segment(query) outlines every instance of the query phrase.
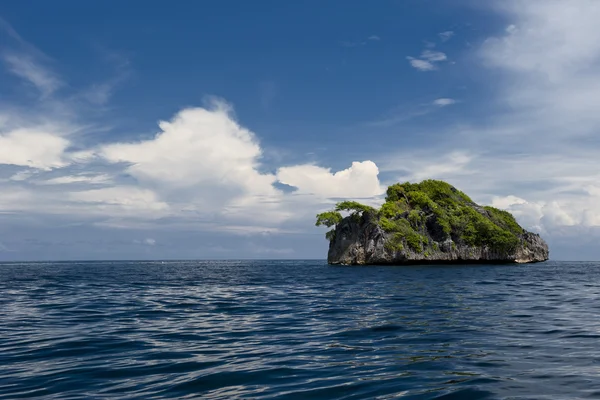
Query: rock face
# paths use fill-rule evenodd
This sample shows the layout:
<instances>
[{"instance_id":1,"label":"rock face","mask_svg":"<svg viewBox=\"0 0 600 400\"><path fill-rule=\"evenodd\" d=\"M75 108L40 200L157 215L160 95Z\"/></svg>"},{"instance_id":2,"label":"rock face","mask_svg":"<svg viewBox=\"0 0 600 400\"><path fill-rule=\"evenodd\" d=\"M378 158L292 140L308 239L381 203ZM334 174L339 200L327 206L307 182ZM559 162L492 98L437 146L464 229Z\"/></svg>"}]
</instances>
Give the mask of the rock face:
<instances>
[{"instance_id":1,"label":"rock face","mask_svg":"<svg viewBox=\"0 0 600 400\"><path fill-rule=\"evenodd\" d=\"M347 217L336 220L335 228L327 234L330 241L327 263L353 265L378 264L511 263L534 263L548 260L549 250L544 240L537 234L523 230L509 213L489 207L482 207L474 203L463 193L442 181L426 181L420 184L398 184L389 188L386 203L379 211L362 206Z\"/></svg>"},{"instance_id":2,"label":"rock face","mask_svg":"<svg viewBox=\"0 0 600 400\"><path fill-rule=\"evenodd\" d=\"M327 260L329 264L359 265L376 264L382 265L387 264L399 265L404 264L498 263L529 263L540 262L548 260L549 250L544 240L537 233L525 232L520 236L521 242L515 249L502 251L483 246L458 245L450 238L438 244L438 248L420 252L407 248L396 250L386 245L391 239L392 234L385 232L372 214L364 213L360 219L345 217L335 230L335 237L330 242Z\"/></svg>"}]
</instances>

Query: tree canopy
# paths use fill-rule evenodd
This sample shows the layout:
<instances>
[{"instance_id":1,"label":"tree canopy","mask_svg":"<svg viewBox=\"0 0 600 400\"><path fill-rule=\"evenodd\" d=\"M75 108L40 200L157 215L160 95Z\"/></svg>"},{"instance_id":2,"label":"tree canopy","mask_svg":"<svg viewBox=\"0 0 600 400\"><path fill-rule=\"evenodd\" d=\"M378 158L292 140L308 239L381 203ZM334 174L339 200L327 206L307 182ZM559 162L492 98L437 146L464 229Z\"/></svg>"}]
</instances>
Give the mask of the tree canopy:
<instances>
[{"instance_id":1,"label":"tree canopy","mask_svg":"<svg viewBox=\"0 0 600 400\"><path fill-rule=\"evenodd\" d=\"M481 207L474 203L469 196L447 183L439 180L425 180L419 183L396 183L388 187L384 204L378 209L353 201L344 201L337 203L334 209L317 215L317 226L335 227L325 235L332 241L335 237L335 228L343 219L341 211L350 212L352 217L371 212L379 225L391 235L390 245L400 250L407 246L414 251L425 251L438 247L437 242L451 239L454 243L472 246L488 246L500 249L510 249L518 244L520 235L524 232L510 213L489 206Z\"/></svg>"}]
</instances>

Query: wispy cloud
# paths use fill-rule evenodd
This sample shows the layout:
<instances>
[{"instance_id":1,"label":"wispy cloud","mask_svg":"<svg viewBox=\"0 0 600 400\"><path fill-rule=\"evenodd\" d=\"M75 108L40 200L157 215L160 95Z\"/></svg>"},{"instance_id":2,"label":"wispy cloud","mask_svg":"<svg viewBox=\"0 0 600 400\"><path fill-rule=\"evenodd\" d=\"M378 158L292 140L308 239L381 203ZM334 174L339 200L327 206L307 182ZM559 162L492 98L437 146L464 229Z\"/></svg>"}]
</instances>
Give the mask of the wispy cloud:
<instances>
[{"instance_id":1,"label":"wispy cloud","mask_svg":"<svg viewBox=\"0 0 600 400\"><path fill-rule=\"evenodd\" d=\"M432 62L415 58L410 56L406 58L409 60L411 66L418 70L423 71L432 71L436 69L436 67Z\"/></svg>"},{"instance_id":2,"label":"wispy cloud","mask_svg":"<svg viewBox=\"0 0 600 400\"><path fill-rule=\"evenodd\" d=\"M445 31L438 34L438 37L439 35L441 41L444 42L445 42L451 39L455 34L453 31Z\"/></svg>"},{"instance_id":3,"label":"wispy cloud","mask_svg":"<svg viewBox=\"0 0 600 400\"><path fill-rule=\"evenodd\" d=\"M113 76L100 82L93 83L76 94L75 97L83 99L92 104L100 106L107 104L119 86L129 79L133 73L130 62L128 57L116 51L108 50L104 48L99 48L98 51L101 55L104 62L112 72Z\"/></svg>"},{"instance_id":4,"label":"wispy cloud","mask_svg":"<svg viewBox=\"0 0 600 400\"><path fill-rule=\"evenodd\" d=\"M366 126L377 127L388 127L397 125L429 114L443 107L449 106L458 102L454 99L448 98L440 98L426 103L417 103L395 108L384 114L382 117L370 122L366 123Z\"/></svg>"},{"instance_id":5,"label":"wispy cloud","mask_svg":"<svg viewBox=\"0 0 600 400\"><path fill-rule=\"evenodd\" d=\"M54 74L49 70L43 67L38 63L34 61L31 55L8 53L4 53L2 56L3 61L7 64L9 71L15 75L23 79L37 88L43 97L49 96L62 86L62 81Z\"/></svg>"},{"instance_id":6,"label":"wispy cloud","mask_svg":"<svg viewBox=\"0 0 600 400\"><path fill-rule=\"evenodd\" d=\"M472 66L484 74L488 68L498 78L487 82L491 92L484 118L465 119L455 126L437 124L424 127L434 132L423 149L406 148L395 154L380 154L371 161L352 162L346 158L345 166L331 169L319 164L271 165L266 173L261 161L264 150L258 135L233 118L232 107L222 102L209 107L191 107L166 116L145 140L120 138L101 145L78 143L76 134L64 134L75 124L73 114L86 123L86 118L70 102L62 101L72 111L67 118L46 113L40 115L37 109L16 116L11 112L0 110L0 163L3 170L0 185L0 212L59 216L75 223L93 223L97 226L147 229L213 227L222 231L240 231L256 238L258 232L298 232L306 221L312 221L316 210L329 208L334 197L378 199L381 190L380 171L391 181L431 178L447 180L472 195L476 201L509 209L526 225L553 234L600 227L600 173L598 169L598 136L600 121L596 108L600 104L599 41L600 3L582 0L582 7L573 7L564 2L516 0L504 3L500 9L510 25L470 51L478 52ZM59 102L69 88L38 54L23 48L21 52L1 53L7 69L37 89L45 98ZM392 126L456 104L456 98L428 98L394 110L370 126ZM408 57L411 66L422 71L434 71L449 59L445 53L426 47L418 57ZM109 103L113 87L103 82L89 86L88 101L97 104ZM145 233L127 238L156 239L156 248L164 243L160 236ZM13 70L24 61L34 63L18 73ZM15 31L0 27L16 41L22 40ZM279 190L277 182L294 187L293 191ZM355 43L377 42L372 37ZM18 61L9 59L16 53Z\"/></svg>"},{"instance_id":7,"label":"wispy cloud","mask_svg":"<svg viewBox=\"0 0 600 400\"><path fill-rule=\"evenodd\" d=\"M158 243L157 242L154 238L146 238L142 240L137 239L132 241L134 244L138 244L150 246L154 246Z\"/></svg>"},{"instance_id":8,"label":"wispy cloud","mask_svg":"<svg viewBox=\"0 0 600 400\"><path fill-rule=\"evenodd\" d=\"M451 98L439 98L433 101L434 106L435 105L441 107L443 107L455 104L456 102L456 100Z\"/></svg>"},{"instance_id":9,"label":"wispy cloud","mask_svg":"<svg viewBox=\"0 0 600 400\"><path fill-rule=\"evenodd\" d=\"M386 174L395 173L397 178L416 180L426 177L448 180L473 196L477 202L495 204L514 213L520 222L533 229L544 232L550 240L571 238L575 241L590 235L598 240L600 233L600 176L597 166L598 142L597 133L600 129L600 117L594 107L600 102L600 75L598 68L600 57L600 44L595 38L599 35L600 2L583 0L575 7L567 2L515 0L496 4L497 8L509 22L506 28L484 41L474 54L482 73L494 73L497 80L490 83L493 90L484 121L466 120L456 127L440 127L427 152L405 151L375 161ZM442 107L454 102L438 98L432 104Z\"/></svg>"},{"instance_id":10,"label":"wispy cloud","mask_svg":"<svg viewBox=\"0 0 600 400\"><path fill-rule=\"evenodd\" d=\"M411 57L412 56L407 57L411 66L416 69L422 71L432 71L438 68L436 64L443 61L447 60L446 54L442 52L425 49L421 54L419 58Z\"/></svg>"},{"instance_id":11,"label":"wispy cloud","mask_svg":"<svg viewBox=\"0 0 600 400\"><path fill-rule=\"evenodd\" d=\"M355 41L342 41L341 44L344 47L358 47L367 45L370 42L374 42L382 40L379 36L375 35L371 35L365 39L363 39Z\"/></svg>"},{"instance_id":12,"label":"wispy cloud","mask_svg":"<svg viewBox=\"0 0 600 400\"><path fill-rule=\"evenodd\" d=\"M447 58L446 54L440 51L424 50L421 55L421 58L427 60L431 62L438 62L446 60Z\"/></svg>"},{"instance_id":13,"label":"wispy cloud","mask_svg":"<svg viewBox=\"0 0 600 400\"><path fill-rule=\"evenodd\" d=\"M49 185L64 185L80 183L89 184L104 184L111 183L111 176L104 174L94 174L84 173L86 174L70 175L65 175L54 178L44 180L36 181L30 182L36 184Z\"/></svg>"},{"instance_id":14,"label":"wispy cloud","mask_svg":"<svg viewBox=\"0 0 600 400\"><path fill-rule=\"evenodd\" d=\"M63 85L61 79L49 68L44 65L51 60L47 56L25 40L18 33L7 21L0 17L0 36L5 35L9 40L0 49L0 58L7 68L9 72L23 80L37 89L42 97L46 97L51 95Z\"/></svg>"}]
</instances>

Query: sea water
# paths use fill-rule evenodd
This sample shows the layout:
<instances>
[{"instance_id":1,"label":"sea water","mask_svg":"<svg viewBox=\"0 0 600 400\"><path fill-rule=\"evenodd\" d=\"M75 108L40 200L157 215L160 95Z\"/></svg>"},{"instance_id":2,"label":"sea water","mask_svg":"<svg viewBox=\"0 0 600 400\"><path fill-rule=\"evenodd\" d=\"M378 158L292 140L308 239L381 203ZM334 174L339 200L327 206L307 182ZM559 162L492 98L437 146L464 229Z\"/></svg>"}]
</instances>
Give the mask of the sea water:
<instances>
[{"instance_id":1,"label":"sea water","mask_svg":"<svg viewBox=\"0 0 600 400\"><path fill-rule=\"evenodd\" d=\"M141 399L164 398L339 399L579 399L600 398L600 263L549 262L535 265L372 267L327 266L323 261L161 261L136 262L0 263L0 399L43 398L79 399L96 398Z\"/></svg>"}]
</instances>

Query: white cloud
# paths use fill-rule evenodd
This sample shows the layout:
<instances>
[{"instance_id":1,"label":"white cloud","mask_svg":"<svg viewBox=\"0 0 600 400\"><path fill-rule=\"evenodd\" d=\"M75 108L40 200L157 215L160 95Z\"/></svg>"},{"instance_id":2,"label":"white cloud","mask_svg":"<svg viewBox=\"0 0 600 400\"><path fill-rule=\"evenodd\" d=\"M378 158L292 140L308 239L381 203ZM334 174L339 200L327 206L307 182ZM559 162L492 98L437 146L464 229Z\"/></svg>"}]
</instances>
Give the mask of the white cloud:
<instances>
[{"instance_id":1,"label":"white cloud","mask_svg":"<svg viewBox=\"0 0 600 400\"><path fill-rule=\"evenodd\" d=\"M600 82L600 42L594 39L600 34L600 4L594 1L523 0L495 3L507 19L506 26L476 50L482 65L494 70L495 79L487 81L492 94L481 107L486 111L471 121L463 121L454 126L432 126L427 148L406 148L397 154L368 157L373 160L343 165L339 171L313 164L284 166L263 165L262 148L255 134L235 121L230 107L221 102L210 108L187 108L161 124L157 134L142 140L108 143L97 148L82 146L72 129L60 129L80 116L70 108L61 116L37 115L35 110L18 119L4 110L0 115L0 164L6 165L0 189L0 211L73 215L78 218L98 217L95 223L106 227L157 226L152 223L161 217L161 224L193 229L197 227L255 235L262 232L293 232L288 223L312 219L316 210L330 206L333 198L375 199L384 191L378 177L380 170L391 179L387 182L432 178L448 180L479 202L510 210L525 226L551 235L565 227L600 227L600 180L597 133L600 129ZM25 63L19 76L53 99L64 86L53 72L26 64L36 58L7 59L5 52L2 56L9 69ZM414 68L424 71L436 70L449 57L444 53L430 49L408 59ZM380 125L388 126L454 103L452 98L439 98L408 115L394 115ZM93 84L89 100L101 104L107 101L111 92ZM298 188L288 195L272 186L278 181Z\"/></svg>"},{"instance_id":2,"label":"white cloud","mask_svg":"<svg viewBox=\"0 0 600 400\"><path fill-rule=\"evenodd\" d=\"M9 212L24 211L28 209L31 205L34 199L34 195L32 192L25 190L21 188L11 188L11 190L4 190L0 191L0 212Z\"/></svg>"},{"instance_id":3,"label":"white cloud","mask_svg":"<svg viewBox=\"0 0 600 400\"><path fill-rule=\"evenodd\" d=\"M468 167L474 157L462 151L457 151L447 154L437 154L421 151L410 154L394 155L389 160L384 160L382 170L386 171L395 170L399 167L407 171L407 174L397 179L399 181L403 180L418 181L425 179L436 179L453 181L449 178L470 176L473 172Z\"/></svg>"},{"instance_id":4,"label":"white cloud","mask_svg":"<svg viewBox=\"0 0 600 400\"><path fill-rule=\"evenodd\" d=\"M5 164L23 166L47 170L54 168L62 167L68 165L63 156L65 151L69 145L69 141L53 133L28 129L18 129L7 133L0 132L0 164Z\"/></svg>"},{"instance_id":5,"label":"white cloud","mask_svg":"<svg viewBox=\"0 0 600 400\"><path fill-rule=\"evenodd\" d=\"M449 40L453 37L455 33L452 31L445 31L438 34L442 42L445 42Z\"/></svg>"},{"instance_id":6,"label":"white cloud","mask_svg":"<svg viewBox=\"0 0 600 400\"><path fill-rule=\"evenodd\" d=\"M447 58L446 54L442 52L429 50L424 50L421 55L421 58L432 62L438 62L446 60Z\"/></svg>"},{"instance_id":7,"label":"white cloud","mask_svg":"<svg viewBox=\"0 0 600 400\"><path fill-rule=\"evenodd\" d=\"M560 203L556 201L547 202L543 201L531 202L515 196L510 195L505 197L495 197L492 203L492 206L511 212L520 223L528 229L546 234L552 234L553 230L561 227L577 225L582 215L578 210L570 210L569 206Z\"/></svg>"},{"instance_id":8,"label":"white cloud","mask_svg":"<svg viewBox=\"0 0 600 400\"><path fill-rule=\"evenodd\" d=\"M553 201L548 204L545 204L542 209L543 215L542 219L544 224L546 227L563 226L570 226L574 225L578 223L577 218L571 215L565 210L563 205L556 201Z\"/></svg>"},{"instance_id":9,"label":"white cloud","mask_svg":"<svg viewBox=\"0 0 600 400\"><path fill-rule=\"evenodd\" d=\"M377 161L383 172L398 171L398 180L417 180L429 177L447 180L471 195L477 201L484 204L491 203L512 212L522 224L531 229L543 232L551 238L557 235L582 235L582 228L600 226L600 194L599 185L597 133L600 129L600 114L596 113L600 100L600 42L594 39L600 35L600 3L593 1L520 0L493 3L508 20L507 27L476 50L482 66L495 70L495 79L489 81L495 95L484 105L488 107L484 123L464 121L456 127L440 127L438 135L431 138L432 145L425 151L403 151Z\"/></svg>"},{"instance_id":10,"label":"white cloud","mask_svg":"<svg viewBox=\"0 0 600 400\"><path fill-rule=\"evenodd\" d=\"M146 238L142 240L137 239L133 240L133 243L138 245L155 246L157 242L155 239L151 238Z\"/></svg>"},{"instance_id":11,"label":"white cloud","mask_svg":"<svg viewBox=\"0 0 600 400\"><path fill-rule=\"evenodd\" d=\"M412 67L421 71L432 71L437 69L436 63L447 60L447 57L445 53L426 49L421 54L420 58L407 57Z\"/></svg>"},{"instance_id":12,"label":"white cloud","mask_svg":"<svg viewBox=\"0 0 600 400\"><path fill-rule=\"evenodd\" d=\"M442 107L448 106L456 103L456 100L449 98L440 98L433 101L433 103L434 105Z\"/></svg>"},{"instance_id":13,"label":"white cloud","mask_svg":"<svg viewBox=\"0 0 600 400\"><path fill-rule=\"evenodd\" d=\"M380 37L376 35L373 35L369 37L368 40L378 41L382 39Z\"/></svg>"},{"instance_id":14,"label":"white cloud","mask_svg":"<svg viewBox=\"0 0 600 400\"><path fill-rule=\"evenodd\" d=\"M35 181L33 183L44 185L61 185L77 183L94 184L106 184L111 182L111 177L106 174L81 174L77 175L67 175L49 179L45 180Z\"/></svg>"},{"instance_id":15,"label":"white cloud","mask_svg":"<svg viewBox=\"0 0 600 400\"><path fill-rule=\"evenodd\" d=\"M191 186L201 183L211 183L227 186L243 187L252 191L268 191L274 180L273 175L259 173L256 168L261 154L261 149L253 133L237 124L231 117L229 107L224 103L216 103L214 109L193 108L180 111L171 121L161 121L159 125L161 130L154 138L140 142L111 144L101 148L100 155L109 161L131 163L126 171L141 181L152 181L171 186Z\"/></svg>"},{"instance_id":16,"label":"white cloud","mask_svg":"<svg viewBox=\"0 0 600 400\"><path fill-rule=\"evenodd\" d=\"M58 77L48 70L42 67L38 62L34 61L31 55L8 53L4 53L2 57L5 63L9 66L9 70L15 75L34 85L39 90L43 96L48 96L58 89L63 84Z\"/></svg>"},{"instance_id":17,"label":"white cloud","mask_svg":"<svg viewBox=\"0 0 600 400\"><path fill-rule=\"evenodd\" d=\"M55 134L25 130L14 130L0 136L0 162L28 168L16 172L3 183L12 182L11 192L19 195L4 197L0 205L0 211L8 212L29 210L68 215L74 218L106 217L95 224L114 227L139 226L140 221L151 221L168 217L173 221L185 221L188 226L204 226L210 220L214 229L225 231L230 228L237 232L278 231L281 223L294 220L302 223L314 217L315 210L333 203L332 197L350 196L368 199L381 193L376 164L369 161L353 163L350 168L336 172L313 165L305 165L284 167L271 173L261 171L262 149L255 135L234 120L232 108L224 102L214 102L211 108L187 108L178 113L170 120L159 122L160 131L150 139L120 143L111 143L95 148L69 152L70 141ZM279 179L298 187L298 191L287 195L272 185ZM126 177L127 183L120 182L118 176ZM26 185L23 191L14 185ZM61 185L60 193L55 187ZM100 170L111 170L110 174Z\"/></svg>"},{"instance_id":18,"label":"white cloud","mask_svg":"<svg viewBox=\"0 0 600 400\"><path fill-rule=\"evenodd\" d=\"M50 60L14 33L18 51L0 53L0 58L12 73L35 87L42 95L31 101L32 107L5 107L0 113L0 211L3 215L28 216L38 224L45 220L67 225L116 229L180 229L229 233L253 237L267 232L297 234L312 228L315 213L332 205L337 197L350 196L370 202L382 192L376 164L369 161L351 163L350 167L337 171L312 165L287 166L263 165L263 150L255 134L237 122L230 106L222 101L213 102L210 108L184 108L170 119L160 122L156 133L141 140L123 140L93 144L91 135L83 135L91 130L103 131L105 127L91 124L105 109L97 106L92 114L78 103L106 104L118 79L87 85L87 89L74 89L46 66ZM274 186L278 179L289 181L299 189L293 193L285 193ZM156 245L156 239L139 236L139 244ZM363 42L377 42L379 37L371 36ZM281 248L268 252L282 254Z\"/></svg>"},{"instance_id":19,"label":"white cloud","mask_svg":"<svg viewBox=\"0 0 600 400\"><path fill-rule=\"evenodd\" d=\"M33 175L35 174L35 172L31 170L22 170L10 176L9 180L14 181L24 181L28 179Z\"/></svg>"},{"instance_id":20,"label":"white cloud","mask_svg":"<svg viewBox=\"0 0 600 400\"><path fill-rule=\"evenodd\" d=\"M520 73L542 74L540 78L554 80L584 72L590 65L598 60L600 45L594 35L598 29L596 23L600 15L600 4L594 0L560 1L554 0L543 1L537 0L528 1L521 0L513 0L501 5L500 10L515 22L506 27L506 35L488 39L482 48L483 56L490 65L507 69Z\"/></svg>"},{"instance_id":21,"label":"white cloud","mask_svg":"<svg viewBox=\"0 0 600 400\"><path fill-rule=\"evenodd\" d=\"M514 195L504 196L504 197L497 196L493 196L491 205L498 208L502 209L506 209L514 205L519 205L526 204L527 201Z\"/></svg>"},{"instance_id":22,"label":"white cloud","mask_svg":"<svg viewBox=\"0 0 600 400\"><path fill-rule=\"evenodd\" d=\"M113 163L126 163L125 172L134 177L142 187L153 188L167 201L203 214L221 213L254 216L244 210L263 207L274 212L273 200L282 194L274 187L275 175L258 171L262 150L254 134L233 120L231 108L225 102L215 102L212 109L191 108L180 111L171 121L162 121L158 124L162 130L151 139L138 142L109 144L99 150L100 156Z\"/></svg>"},{"instance_id":23,"label":"white cloud","mask_svg":"<svg viewBox=\"0 0 600 400\"><path fill-rule=\"evenodd\" d=\"M165 211L169 210L169 205L161 201L156 194L150 190L131 186L117 186L107 188L79 191L75 191L67 193L67 199L74 202L85 203L98 209L109 213L113 210L128 210L137 212L158 211Z\"/></svg>"},{"instance_id":24,"label":"white cloud","mask_svg":"<svg viewBox=\"0 0 600 400\"><path fill-rule=\"evenodd\" d=\"M379 195L383 191L379 183L377 166L371 161L354 162L350 168L336 172L314 165L299 165L279 168L275 174L261 172L262 149L254 133L240 125L232 118L233 113L230 106L223 102L216 102L211 109L191 108L180 111L172 120L159 122L161 130L151 139L129 143L115 143L101 147L97 154L111 163L122 163L126 173L134 177L140 187L150 190L169 206L172 214L198 218L217 218L224 224L259 224L264 227L273 226L291 219L300 219L313 214L315 205L332 202L328 198L349 196L360 198L368 198ZM273 186L278 180L282 183L297 187L297 191L287 195Z\"/></svg>"},{"instance_id":25,"label":"white cloud","mask_svg":"<svg viewBox=\"0 0 600 400\"><path fill-rule=\"evenodd\" d=\"M428 61L418 59L411 57L407 57L412 67L421 71L432 71L436 69L435 65L432 63Z\"/></svg>"},{"instance_id":26,"label":"white cloud","mask_svg":"<svg viewBox=\"0 0 600 400\"><path fill-rule=\"evenodd\" d=\"M488 204L511 211L522 225L529 229L553 235L557 228L572 226L600 226L600 191L599 187L600 173L592 166L598 162L591 160L593 152L560 156L556 155L516 154L509 155L495 154L493 149L474 149L469 153L458 151L446 153L439 149L433 149L429 151L403 152L390 155L380 162L381 170L388 174L397 172L392 181L418 181L429 178L445 180L467 193L479 204ZM466 136L461 140L470 140L470 136ZM454 140L459 140L460 136L453 136Z\"/></svg>"},{"instance_id":27,"label":"white cloud","mask_svg":"<svg viewBox=\"0 0 600 400\"><path fill-rule=\"evenodd\" d=\"M600 129L600 117L596 107L600 102L600 43L595 39L600 33L600 26L596 23L600 15L600 3L592 0L564 1L517 0L499 4L497 9L506 15L510 23L502 33L486 41L480 50L480 55L486 66L504 71L507 78L498 84L498 101L514 112L499 116L487 130L488 143L493 143L497 152L531 148L532 154L518 161L517 167L505 165L497 170L517 181L530 181L535 189L535 182L545 182L550 187L541 192L522 187L523 197L538 205L543 216L539 219L543 225L556 226L588 225L600 222L599 193L586 189L594 186L600 177L596 171L598 147L594 139ZM503 140L505 149L499 147L499 140Z\"/></svg>"},{"instance_id":28,"label":"white cloud","mask_svg":"<svg viewBox=\"0 0 600 400\"><path fill-rule=\"evenodd\" d=\"M277 173L277 178L280 182L298 188L297 194L310 194L325 198L342 197L360 198L365 197L373 197L381 194L385 191L380 184L378 177L379 171L375 163L371 161L366 161L362 162L353 162L351 167L334 173L329 169L313 165L300 165L280 168Z\"/></svg>"}]
</instances>

